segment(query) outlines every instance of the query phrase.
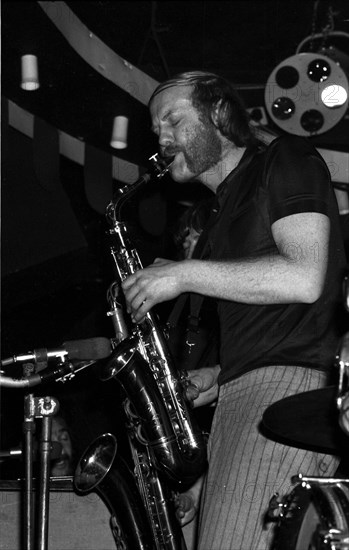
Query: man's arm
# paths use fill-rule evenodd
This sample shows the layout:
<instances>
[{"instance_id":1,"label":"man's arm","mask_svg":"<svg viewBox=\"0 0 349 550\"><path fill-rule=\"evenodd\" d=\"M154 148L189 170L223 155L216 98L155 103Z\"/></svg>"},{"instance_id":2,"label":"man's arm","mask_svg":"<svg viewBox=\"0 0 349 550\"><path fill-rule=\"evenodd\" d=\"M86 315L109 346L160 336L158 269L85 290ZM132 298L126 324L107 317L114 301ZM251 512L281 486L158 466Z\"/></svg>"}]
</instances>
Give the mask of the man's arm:
<instances>
[{"instance_id":1,"label":"man's arm","mask_svg":"<svg viewBox=\"0 0 349 550\"><path fill-rule=\"evenodd\" d=\"M321 294L327 269L330 223L326 215L314 212L292 214L277 221L270 227L279 252L275 255L227 261L186 260L181 262L171 262L164 260L159 260L147 268L132 275L124 281L123 286L129 311L133 318L138 323L155 304L172 299L184 292L193 292L215 298L258 305L284 303L311 303L317 300Z\"/></svg>"}]
</instances>

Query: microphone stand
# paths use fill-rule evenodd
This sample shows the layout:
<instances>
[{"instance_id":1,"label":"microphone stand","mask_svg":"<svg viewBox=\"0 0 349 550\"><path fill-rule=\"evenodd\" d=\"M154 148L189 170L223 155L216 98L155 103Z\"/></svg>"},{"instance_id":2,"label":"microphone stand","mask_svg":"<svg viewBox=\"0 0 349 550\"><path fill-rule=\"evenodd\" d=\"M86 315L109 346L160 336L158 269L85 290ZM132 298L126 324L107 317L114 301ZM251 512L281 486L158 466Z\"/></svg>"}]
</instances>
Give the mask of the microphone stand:
<instances>
[{"instance_id":1,"label":"microphone stand","mask_svg":"<svg viewBox=\"0 0 349 550\"><path fill-rule=\"evenodd\" d=\"M39 492L38 515L38 550L46 550L48 543L49 506L49 489L50 466L51 438L52 416L44 416L42 420L42 426L40 442L40 459ZM51 397L46 397L45 400L51 400Z\"/></svg>"},{"instance_id":2,"label":"microphone stand","mask_svg":"<svg viewBox=\"0 0 349 550\"><path fill-rule=\"evenodd\" d=\"M33 402L34 398L32 394L24 396L24 420L23 424L24 440L25 478L24 501L24 538L25 550L32 550L33 548L34 533L33 512L33 435L35 432L35 426L33 410Z\"/></svg>"},{"instance_id":3,"label":"microphone stand","mask_svg":"<svg viewBox=\"0 0 349 550\"><path fill-rule=\"evenodd\" d=\"M39 474L39 482L37 490L38 500L38 550L46 550L48 542L50 462L52 417L59 411L59 402L53 397L36 397L31 393L24 396L24 419L23 423L25 471L24 476L25 488L24 495L23 536L24 550L33 550L35 525L34 525L33 502L33 435L35 431L35 418L43 418L39 450L40 455ZM46 362L38 362L37 368L30 362L23 364L23 379L18 380L5 376L0 372L0 386L11 387L24 387L37 385L47 379L61 380L62 382L75 376L75 372L95 363L95 360L81 361L75 370L73 364L65 361L66 350L62 350L65 354L60 357L60 363L53 372L40 375L36 373L46 368ZM99 349L91 349L89 353L99 354L101 358L107 357L111 351L110 342L106 339L98 339L94 347ZM74 351L78 343L73 341L70 345ZM7 364L5 359L1 364Z\"/></svg>"},{"instance_id":4,"label":"microphone stand","mask_svg":"<svg viewBox=\"0 0 349 550\"><path fill-rule=\"evenodd\" d=\"M33 434L35 431L35 418L42 418L42 426L39 449L40 457L38 496L38 550L46 550L48 542L49 504L49 477L51 442L51 438L52 416L58 412L59 408L59 404L57 400L51 397L34 397L33 394L27 394L24 399L24 418L23 429L25 436L25 447L24 451L25 461L25 490L24 501L25 505L24 526L24 534L25 550L33 550L34 537L33 506Z\"/></svg>"}]
</instances>

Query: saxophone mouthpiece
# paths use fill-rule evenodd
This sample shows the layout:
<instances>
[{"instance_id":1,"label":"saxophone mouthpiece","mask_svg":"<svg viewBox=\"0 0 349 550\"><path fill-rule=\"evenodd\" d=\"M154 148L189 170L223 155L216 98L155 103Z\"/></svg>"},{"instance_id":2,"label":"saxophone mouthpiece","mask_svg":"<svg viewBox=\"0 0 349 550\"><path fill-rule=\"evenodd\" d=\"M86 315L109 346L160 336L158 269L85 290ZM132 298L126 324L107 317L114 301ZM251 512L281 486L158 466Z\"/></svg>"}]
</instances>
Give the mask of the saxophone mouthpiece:
<instances>
[{"instance_id":1,"label":"saxophone mouthpiece","mask_svg":"<svg viewBox=\"0 0 349 550\"><path fill-rule=\"evenodd\" d=\"M174 156L166 157L160 156L158 152L148 159L151 163L157 174L156 174L158 178L161 178L169 169L175 157Z\"/></svg>"}]
</instances>

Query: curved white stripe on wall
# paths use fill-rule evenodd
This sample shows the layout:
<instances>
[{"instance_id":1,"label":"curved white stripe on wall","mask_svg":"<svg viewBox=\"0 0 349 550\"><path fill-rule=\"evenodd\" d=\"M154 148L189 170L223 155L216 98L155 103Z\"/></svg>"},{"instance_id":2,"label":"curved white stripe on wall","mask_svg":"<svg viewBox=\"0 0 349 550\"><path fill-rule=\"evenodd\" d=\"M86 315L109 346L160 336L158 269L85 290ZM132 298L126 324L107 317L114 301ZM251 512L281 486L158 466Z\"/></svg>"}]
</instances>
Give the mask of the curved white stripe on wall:
<instances>
[{"instance_id":1,"label":"curved white stripe on wall","mask_svg":"<svg viewBox=\"0 0 349 550\"><path fill-rule=\"evenodd\" d=\"M68 7L64 2L59 2L39 1L38 3L49 18L55 25L78 54L100 74L121 88L142 103L146 105L158 82L137 68L117 54L89 30Z\"/></svg>"}]
</instances>

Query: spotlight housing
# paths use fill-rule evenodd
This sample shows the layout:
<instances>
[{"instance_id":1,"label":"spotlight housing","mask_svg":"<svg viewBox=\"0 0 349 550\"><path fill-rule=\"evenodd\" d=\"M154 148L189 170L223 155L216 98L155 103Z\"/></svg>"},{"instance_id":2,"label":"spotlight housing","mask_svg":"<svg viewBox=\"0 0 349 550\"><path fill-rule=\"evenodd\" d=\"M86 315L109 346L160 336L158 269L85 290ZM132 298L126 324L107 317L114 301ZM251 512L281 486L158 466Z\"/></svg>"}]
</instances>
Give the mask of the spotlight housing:
<instances>
[{"instance_id":1,"label":"spotlight housing","mask_svg":"<svg viewBox=\"0 0 349 550\"><path fill-rule=\"evenodd\" d=\"M300 53L284 60L272 71L265 88L265 103L268 114L275 124L288 133L305 136L309 136L323 133L334 127L344 116L348 108L348 94L349 86L347 76L339 64L333 60L319 53Z\"/></svg>"}]
</instances>

